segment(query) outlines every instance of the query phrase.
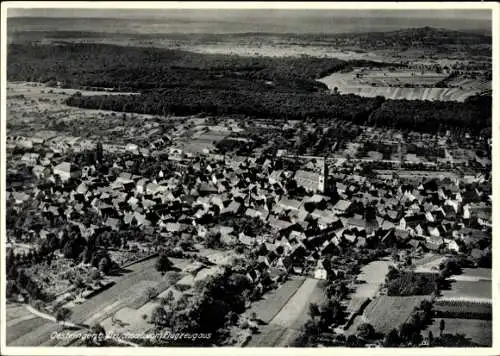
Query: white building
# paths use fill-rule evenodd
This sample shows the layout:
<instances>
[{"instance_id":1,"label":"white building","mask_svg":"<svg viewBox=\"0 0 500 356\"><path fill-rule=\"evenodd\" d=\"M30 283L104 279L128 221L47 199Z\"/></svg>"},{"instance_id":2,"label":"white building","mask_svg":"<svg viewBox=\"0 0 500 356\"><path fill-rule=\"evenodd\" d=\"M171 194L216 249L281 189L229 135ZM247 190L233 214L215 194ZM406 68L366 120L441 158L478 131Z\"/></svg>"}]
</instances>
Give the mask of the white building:
<instances>
[{"instance_id":1,"label":"white building","mask_svg":"<svg viewBox=\"0 0 500 356\"><path fill-rule=\"evenodd\" d=\"M58 175L61 179L62 181L66 181L70 179L71 178L76 178L80 177L81 173L81 170L73 164L72 164L68 162L63 162L58 165L54 167L53 171L54 175Z\"/></svg>"}]
</instances>

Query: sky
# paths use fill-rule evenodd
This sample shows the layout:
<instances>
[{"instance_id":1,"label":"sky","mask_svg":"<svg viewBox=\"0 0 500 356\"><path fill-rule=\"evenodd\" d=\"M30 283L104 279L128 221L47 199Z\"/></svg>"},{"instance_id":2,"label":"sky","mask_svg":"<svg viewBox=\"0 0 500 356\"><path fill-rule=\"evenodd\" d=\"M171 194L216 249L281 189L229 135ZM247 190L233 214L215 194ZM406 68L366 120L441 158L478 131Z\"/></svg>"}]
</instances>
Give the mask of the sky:
<instances>
[{"instance_id":1,"label":"sky","mask_svg":"<svg viewBox=\"0 0 500 356\"><path fill-rule=\"evenodd\" d=\"M167 18L171 17L208 18L222 18L240 16L304 17L385 17L433 19L443 18L450 19L479 20L483 20L487 21L491 20L491 12L488 10L410 10L268 10L257 10L253 9L245 10L197 10L175 9L45 9L42 8L38 9L8 9L8 17L81 17L110 18Z\"/></svg>"},{"instance_id":2,"label":"sky","mask_svg":"<svg viewBox=\"0 0 500 356\"><path fill-rule=\"evenodd\" d=\"M453 30L477 30L485 33L491 31L491 10L485 10L331 10L315 10L245 9L240 10L228 9L224 10L220 9L105 9L8 9L8 18L21 17L29 18L23 26L23 30L61 30L142 33L241 33L245 32L292 33L342 33L386 31L427 26L445 28Z\"/></svg>"}]
</instances>

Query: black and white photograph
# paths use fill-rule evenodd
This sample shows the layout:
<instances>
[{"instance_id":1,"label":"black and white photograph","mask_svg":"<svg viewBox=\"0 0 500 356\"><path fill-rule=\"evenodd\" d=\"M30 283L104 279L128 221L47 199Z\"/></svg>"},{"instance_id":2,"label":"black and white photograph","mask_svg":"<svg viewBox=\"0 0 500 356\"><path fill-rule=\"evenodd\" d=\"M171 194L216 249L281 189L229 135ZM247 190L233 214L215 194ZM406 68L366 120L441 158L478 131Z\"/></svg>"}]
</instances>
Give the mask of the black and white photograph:
<instances>
[{"instance_id":1,"label":"black and white photograph","mask_svg":"<svg viewBox=\"0 0 500 356\"><path fill-rule=\"evenodd\" d=\"M158 2L143 8L139 2L93 3L72 7L70 2L2 4L2 159L1 164L2 354L35 354L39 348L81 355L104 348L102 354L132 355L146 346L148 355L163 348L277 348L316 348L395 349L421 348L422 352L458 355L458 349L494 355L493 316L500 283L493 264L493 169L499 127L492 124L498 98L498 4L485 2L466 6L425 3L410 8L399 2L370 5L285 3L239 6Z\"/></svg>"}]
</instances>

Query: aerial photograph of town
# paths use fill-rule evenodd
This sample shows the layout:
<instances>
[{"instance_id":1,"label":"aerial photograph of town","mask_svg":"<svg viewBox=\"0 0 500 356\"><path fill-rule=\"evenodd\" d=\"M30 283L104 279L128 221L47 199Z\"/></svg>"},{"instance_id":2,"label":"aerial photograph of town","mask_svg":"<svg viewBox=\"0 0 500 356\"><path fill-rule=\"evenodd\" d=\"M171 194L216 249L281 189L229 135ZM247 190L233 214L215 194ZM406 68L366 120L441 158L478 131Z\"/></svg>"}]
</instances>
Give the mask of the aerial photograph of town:
<instances>
[{"instance_id":1,"label":"aerial photograph of town","mask_svg":"<svg viewBox=\"0 0 500 356\"><path fill-rule=\"evenodd\" d=\"M4 200L2 320L6 347L74 347L399 348L493 348L493 297L500 283L492 283L492 52L492 9L375 10L307 9L76 9L72 8L7 8L5 125L4 188L0 194Z\"/></svg>"}]
</instances>

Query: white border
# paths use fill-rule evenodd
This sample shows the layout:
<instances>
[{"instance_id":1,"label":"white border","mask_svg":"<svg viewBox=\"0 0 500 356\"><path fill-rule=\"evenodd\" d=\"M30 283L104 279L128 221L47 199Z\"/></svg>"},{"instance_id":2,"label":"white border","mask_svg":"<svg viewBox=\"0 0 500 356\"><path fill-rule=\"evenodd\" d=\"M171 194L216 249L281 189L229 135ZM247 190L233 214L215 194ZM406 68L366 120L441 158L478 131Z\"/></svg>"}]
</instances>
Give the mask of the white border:
<instances>
[{"instance_id":1,"label":"white border","mask_svg":"<svg viewBox=\"0 0 500 356\"><path fill-rule=\"evenodd\" d=\"M493 70L493 123L492 131L493 139L493 195L492 214L494 222L493 227L493 268L492 273L493 289L492 293L493 303L493 347L466 349L461 348L397 349L382 348L376 349L325 348L315 349L299 349L259 348L257 352L264 354L279 354L324 355L339 354L366 355L448 355L452 356L471 355L491 355L500 354L500 343L494 332L499 330L499 309L496 305L499 298L500 275L498 271L499 265L497 258L495 236L500 235L500 230L495 221L500 215L500 201L497 197L497 177L500 173L498 151L500 147L498 142L500 131L500 123L496 124L500 116L499 88L500 82L499 39L500 4L493 2L420 3L416 2L401 3L395 2L376 3L362 2L341 3L327 2L177 2L59 2L55 1L39 2L32 1L20 2L13 1L1 3L1 69L0 76L1 82L0 111L1 115L0 126L0 152L2 159L0 163L0 211L5 212L5 173L6 107L6 30L7 8L56 8L103 9L108 8L121 9L281 9L314 10L318 9L357 10L441 10L445 9L456 10L492 10ZM122 356L139 354L150 355L165 355L165 348L105 348L61 347L6 347L6 322L0 322L0 355L118 355ZM167 352L182 355L198 355L202 353L208 355L253 355L257 351L253 348L167 348ZM0 258L0 283L1 297L0 320L5 321L5 258ZM0 219L1 231L0 256L5 256L5 214L1 214Z\"/></svg>"}]
</instances>

